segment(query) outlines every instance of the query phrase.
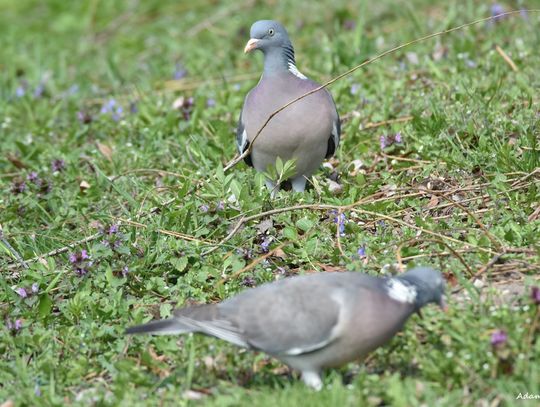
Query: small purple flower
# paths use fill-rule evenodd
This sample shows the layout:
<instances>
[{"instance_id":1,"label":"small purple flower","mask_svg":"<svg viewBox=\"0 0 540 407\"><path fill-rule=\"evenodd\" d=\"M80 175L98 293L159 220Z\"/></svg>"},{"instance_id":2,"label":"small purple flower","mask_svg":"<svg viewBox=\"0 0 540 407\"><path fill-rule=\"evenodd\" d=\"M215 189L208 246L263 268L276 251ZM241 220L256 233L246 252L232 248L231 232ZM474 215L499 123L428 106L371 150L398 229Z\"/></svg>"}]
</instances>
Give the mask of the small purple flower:
<instances>
[{"instance_id":1,"label":"small purple flower","mask_svg":"<svg viewBox=\"0 0 540 407\"><path fill-rule=\"evenodd\" d=\"M247 287L252 287L256 285L256 282L254 278L250 276L248 276L243 279L242 284L243 285Z\"/></svg>"},{"instance_id":2,"label":"small purple flower","mask_svg":"<svg viewBox=\"0 0 540 407\"><path fill-rule=\"evenodd\" d=\"M86 111L78 111L77 114L77 118L80 123L84 124L88 124L92 122L93 120L93 118L91 114Z\"/></svg>"},{"instance_id":3,"label":"small purple flower","mask_svg":"<svg viewBox=\"0 0 540 407\"><path fill-rule=\"evenodd\" d=\"M27 180L35 184L39 184L40 182L39 177L37 172L33 171L27 175Z\"/></svg>"},{"instance_id":4,"label":"small purple flower","mask_svg":"<svg viewBox=\"0 0 540 407\"><path fill-rule=\"evenodd\" d=\"M88 254L87 250L83 249L78 253L76 252L69 255L69 260L72 265L74 272L80 276L87 274L90 268L93 264L93 262L88 260L91 258Z\"/></svg>"},{"instance_id":5,"label":"small purple flower","mask_svg":"<svg viewBox=\"0 0 540 407\"><path fill-rule=\"evenodd\" d=\"M533 301L536 305L540 305L540 287L536 286L533 286L531 292L531 297Z\"/></svg>"},{"instance_id":6,"label":"small purple flower","mask_svg":"<svg viewBox=\"0 0 540 407\"><path fill-rule=\"evenodd\" d=\"M23 86L18 86L15 92L16 96L16 97L20 98L24 96L26 92L25 88Z\"/></svg>"},{"instance_id":7,"label":"small purple flower","mask_svg":"<svg viewBox=\"0 0 540 407\"><path fill-rule=\"evenodd\" d=\"M333 223L335 223L338 225L338 229L341 236L345 236L345 230L346 216L343 212L338 215L337 211L334 210L330 212L334 215Z\"/></svg>"},{"instance_id":8,"label":"small purple flower","mask_svg":"<svg viewBox=\"0 0 540 407\"><path fill-rule=\"evenodd\" d=\"M111 235L118 233L119 229L119 225L117 224L113 224L109 227L108 232L108 234Z\"/></svg>"},{"instance_id":9,"label":"small purple flower","mask_svg":"<svg viewBox=\"0 0 540 407\"><path fill-rule=\"evenodd\" d=\"M27 187L25 182L23 181L13 181L12 188L11 186L11 191L15 194L20 194L26 191Z\"/></svg>"},{"instance_id":10,"label":"small purple flower","mask_svg":"<svg viewBox=\"0 0 540 407\"><path fill-rule=\"evenodd\" d=\"M175 80L179 80L187 76L187 71L183 65L182 63L178 62L175 66L175 70L173 76L173 77Z\"/></svg>"},{"instance_id":11,"label":"small purple flower","mask_svg":"<svg viewBox=\"0 0 540 407\"><path fill-rule=\"evenodd\" d=\"M208 98L206 101L206 106L209 108L215 107L216 106L216 102L214 98Z\"/></svg>"},{"instance_id":12,"label":"small purple flower","mask_svg":"<svg viewBox=\"0 0 540 407\"><path fill-rule=\"evenodd\" d=\"M401 132L397 132L394 137L395 142L397 143L401 143L402 141L402 137Z\"/></svg>"},{"instance_id":13,"label":"small purple flower","mask_svg":"<svg viewBox=\"0 0 540 407\"><path fill-rule=\"evenodd\" d=\"M477 66L476 62L470 59L466 59L465 63L467 66L467 67L472 69L477 67Z\"/></svg>"},{"instance_id":14,"label":"small purple flower","mask_svg":"<svg viewBox=\"0 0 540 407\"><path fill-rule=\"evenodd\" d=\"M42 97L45 91L45 85L42 81L36 88L34 91L34 94L33 94L35 98L39 98Z\"/></svg>"},{"instance_id":15,"label":"small purple flower","mask_svg":"<svg viewBox=\"0 0 540 407\"><path fill-rule=\"evenodd\" d=\"M34 388L34 393L37 397L41 397L42 394L40 388L38 384L36 384Z\"/></svg>"},{"instance_id":16,"label":"small purple flower","mask_svg":"<svg viewBox=\"0 0 540 407\"><path fill-rule=\"evenodd\" d=\"M386 136L382 135L380 137L380 147L382 151L384 149L388 146Z\"/></svg>"},{"instance_id":17,"label":"small purple flower","mask_svg":"<svg viewBox=\"0 0 540 407\"><path fill-rule=\"evenodd\" d=\"M16 319L14 325L14 330L18 331L18 330L22 329L23 325L22 320L20 319Z\"/></svg>"},{"instance_id":18,"label":"small purple flower","mask_svg":"<svg viewBox=\"0 0 540 407\"><path fill-rule=\"evenodd\" d=\"M493 347L499 347L503 345L507 342L508 338L508 337L507 333L503 330L496 330L496 331L492 333L491 337L490 342Z\"/></svg>"},{"instance_id":19,"label":"small purple flower","mask_svg":"<svg viewBox=\"0 0 540 407\"><path fill-rule=\"evenodd\" d=\"M268 238L266 238L261 244L261 250L263 253L267 253L269 252L269 248L271 240Z\"/></svg>"},{"instance_id":20,"label":"small purple flower","mask_svg":"<svg viewBox=\"0 0 540 407\"><path fill-rule=\"evenodd\" d=\"M352 19L346 19L343 23L343 28L346 30L351 31L355 29L357 24L356 25L356 21Z\"/></svg>"},{"instance_id":21,"label":"small purple flower","mask_svg":"<svg viewBox=\"0 0 540 407\"><path fill-rule=\"evenodd\" d=\"M355 83L351 85L350 91L351 95L357 95L361 88L361 85L357 83Z\"/></svg>"},{"instance_id":22,"label":"small purple flower","mask_svg":"<svg viewBox=\"0 0 540 407\"><path fill-rule=\"evenodd\" d=\"M69 94L67 95L72 95L76 94L79 90L79 85L75 84L73 85L71 85L67 92Z\"/></svg>"},{"instance_id":23,"label":"small purple flower","mask_svg":"<svg viewBox=\"0 0 540 407\"><path fill-rule=\"evenodd\" d=\"M221 201L219 201L218 206L217 204L216 210L219 211L224 210L224 203Z\"/></svg>"},{"instance_id":24,"label":"small purple flower","mask_svg":"<svg viewBox=\"0 0 540 407\"><path fill-rule=\"evenodd\" d=\"M505 11L504 7L501 4L495 3L491 5L491 16L494 17L494 21L499 21L506 17L504 16L500 16L501 13L502 15Z\"/></svg>"},{"instance_id":25,"label":"small purple flower","mask_svg":"<svg viewBox=\"0 0 540 407\"><path fill-rule=\"evenodd\" d=\"M365 246L361 246L357 251L357 253L360 258L364 258L366 255L366 250Z\"/></svg>"},{"instance_id":26,"label":"small purple flower","mask_svg":"<svg viewBox=\"0 0 540 407\"><path fill-rule=\"evenodd\" d=\"M209 210L209 206L205 204L203 204L199 206L199 210L203 213L207 213Z\"/></svg>"},{"instance_id":27,"label":"small purple flower","mask_svg":"<svg viewBox=\"0 0 540 407\"><path fill-rule=\"evenodd\" d=\"M130 271L128 266L126 264L122 269L122 271L121 272L123 277L127 277L127 275L128 275Z\"/></svg>"},{"instance_id":28,"label":"small purple flower","mask_svg":"<svg viewBox=\"0 0 540 407\"><path fill-rule=\"evenodd\" d=\"M66 167L65 161L62 159L54 159L51 164L52 171L55 172L59 172L63 171Z\"/></svg>"},{"instance_id":29,"label":"small purple flower","mask_svg":"<svg viewBox=\"0 0 540 407\"><path fill-rule=\"evenodd\" d=\"M33 294L37 294L39 290L39 285L37 283L33 283L31 287L31 290Z\"/></svg>"},{"instance_id":30,"label":"small purple flower","mask_svg":"<svg viewBox=\"0 0 540 407\"><path fill-rule=\"evenodd\" d=\"M102 114L106 114L111 113L114 109L116 105L116 100L112 98L110 98L103 104L100 110L101 115Z\"/></svg>"},{"instance_id":31,"label":"small purple flower","mask_svg":"<svg viewBox=\"0 0 540 407\"><path fill-rule=\"evenodd\" d=\"M134 114L138 113L139 109L138 110L137 102L130 102L129 108L130 112L130 113Z\"/></svg>"},{"instance_id":32,"label":"small purple flower","mask_svg":"<svg viewBox=\"0 0 540 407\"><path fill-rule=\"evenodd\" d=\"M20 297L23 298L27 298L28 296L28 294L25 289L26 288L20 287L16 289L15 290Z\"/></svg>"}]
</instances>

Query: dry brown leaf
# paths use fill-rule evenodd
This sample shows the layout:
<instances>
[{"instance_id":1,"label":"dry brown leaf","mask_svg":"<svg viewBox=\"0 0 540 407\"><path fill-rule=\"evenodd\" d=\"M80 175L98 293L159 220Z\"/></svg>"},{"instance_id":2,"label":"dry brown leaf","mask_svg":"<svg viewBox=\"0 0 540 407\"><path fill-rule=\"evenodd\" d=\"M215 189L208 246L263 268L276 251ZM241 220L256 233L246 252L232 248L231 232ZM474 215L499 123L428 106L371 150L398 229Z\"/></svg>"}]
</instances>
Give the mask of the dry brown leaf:
<instances>
[{"instance_id":1,"label":"dry brown leaf","mask_svg":"<svg viewBox=\"0 0 540 407\"><path fill-rule=\"evenodd\" d=\"M102 155L106 157L108 160L112 162L112 155L113 153L112 148L105 144L98 142L96 142L98 150L100 151Z\"/></svg>"},{"instance_id":2,"label":"dry brown leaf","mask_svg":"<svg viewBox=\"0 0 540 407\"><path fill-rule=\"evenodd\" d=\"M13 154L8 153L6 157L8 161L10 161L16 168L21 169L27 168L26 164L23 163L18 157Z\"/></svg>"},{"instance_id":3,"label":"dry brown leaf","mask_svg":"<svg viewBox=\"0 0 540 407\"><path fill-rule=\"evenodd\" d=\"M285 253L281 248L278 248L273 251L272 256L277 257L279 257L283 259L287 258Z\"/></svg>"},{"instance_id":4,"label":"dry brown leaf","mask_svg":"<svg viewBox=\"0 0 540 407\"><path fill-rule=\"evenodd\" d=\"M428 208L432 208L438 205L440 201L436 195L432 195L430 199L430 200L426 206Z\"/></svg>"}]
</instances>

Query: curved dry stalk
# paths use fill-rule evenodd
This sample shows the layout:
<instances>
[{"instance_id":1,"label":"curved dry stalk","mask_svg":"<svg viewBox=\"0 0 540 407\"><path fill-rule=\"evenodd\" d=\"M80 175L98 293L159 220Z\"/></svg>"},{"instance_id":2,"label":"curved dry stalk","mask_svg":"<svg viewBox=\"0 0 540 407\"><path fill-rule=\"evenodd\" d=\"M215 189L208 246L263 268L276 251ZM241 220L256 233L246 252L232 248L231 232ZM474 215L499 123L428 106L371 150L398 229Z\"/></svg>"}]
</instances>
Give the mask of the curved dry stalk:
<instances>
[{"instance_id":1,"label":"curved dry stalk","mask_svg":"<svg viewBox=\"0 0 540 407\"><path fill-rule=\"evenodd\" d=\"M448 244L442 240L433 238L425 239L418 239L416 238L411 240L415 243L431 242L444 245L458 260L462 263L469 273L469 275L473 275L473 271L462 256L454 249ZM401 256L401 249L405 243L410 243L411 241L410 239L408 242L401 243L396 251L396 256L400 265L403 259Z\"/></svg>"}]
</instances>

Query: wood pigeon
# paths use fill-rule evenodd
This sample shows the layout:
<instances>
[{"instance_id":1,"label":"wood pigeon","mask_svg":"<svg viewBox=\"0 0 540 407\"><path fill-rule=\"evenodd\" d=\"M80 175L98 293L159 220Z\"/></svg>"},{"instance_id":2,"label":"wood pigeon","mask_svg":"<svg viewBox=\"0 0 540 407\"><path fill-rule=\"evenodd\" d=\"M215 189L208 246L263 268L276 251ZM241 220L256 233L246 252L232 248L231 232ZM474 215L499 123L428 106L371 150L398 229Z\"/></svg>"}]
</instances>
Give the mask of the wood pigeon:
<instances>
[{"instance_id":1,"label":"wood pigeon","mask_svg":"<svg viewBox=\"0 0 540 407\"><path fill-rule=\"evenodd\" d=\"M304 382L309 386L318 390L322 388L321 373L322 368L337 367L361 357L390 340L403 326L411 314L429 303L437 303L445 310L444 295L445 283L440 273L431 268L417 267L396 277L380 278L356 272L324 272L286 278L244 291L238 295L220 303L192 306L176 310L172 318L132 327L126 330L127 334L149 333L158 334L180 334L195 332L213 336L242 347L264 352L280 360L291 367L300 371Z\"/></svg>"},{"instance_id":2,"label":"wood pigeon","mask_svg":"<svg viewBox=\"0 0 540 407\"><path fill-rule=\"evenodd\" d=\"M296 163L296 172L289 180L293 190L301 192L305 190L307 180L320 166L324 159L332 156L338 147L340 139L340 120L331 94L324 88L291 105L276 115L267 125L254 142L249 156L245 157L245 162L260 172L267 171L269 165L273 166L279 156L283 162L294 159ZM302 95L321 86L304 75L296 68L294 50L286 30L279 22L270 20L260 20L253 24L250 31L250 39L245 46L244 53L259 49L264 55L264 69L260 81L246 96L237 129L237 147L239 152L243 153L256 136L257 133L272 113L287 103ZM275 180L267 180L266 185L272 191L276 190Z\"/></svg>"}]
</instances>

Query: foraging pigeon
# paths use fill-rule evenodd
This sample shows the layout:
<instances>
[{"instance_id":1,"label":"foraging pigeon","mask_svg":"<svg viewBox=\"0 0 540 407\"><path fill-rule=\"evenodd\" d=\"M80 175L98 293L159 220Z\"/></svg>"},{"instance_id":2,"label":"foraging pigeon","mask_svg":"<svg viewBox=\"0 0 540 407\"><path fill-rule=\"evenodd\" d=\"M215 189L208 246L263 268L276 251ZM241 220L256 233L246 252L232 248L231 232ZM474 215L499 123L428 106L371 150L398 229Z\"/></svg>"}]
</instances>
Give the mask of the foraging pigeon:
<instances>
[{"instance_id":1,"label":"foraging pigeon","mask_svg":"<svg viewBox=\"0 0 540 407\"><path fill-rule=\"evenodd\" d=\"M322 89L296 102L277 114L267 125L254 142L253 139L272 113L287 103L308 92L318 88L319 84L309 79L298 70L295 64L294 50L284 27L278 22L270 20L262 20L254 23L250 31L250 39L245 47L244 51L261 50L264 54L264 70L260 81L246 96L237 129L237 146L240 153L244 152L253 141L250 155L245 158L246 163L261 172L274 165L278 156L283 162L294 159L296 164L295 174L290 178L292 189L300 192L304 191L307 179L317 170L325 158L331 157L337 149L340 139L340 121L333 98L326 89ZM277 187L274 180L267 180L266 185L273 192Z\"/></svg>"},{"instance_id":2,"label":"foraging pigeon","mask_svg":"<svg viewBox=\"0 0 540 407\"><path fill-rule=\"evenodd\" d=\"M301 372L303 381L308 385L318 390L322 388L320 373L323 368L336 367L363 356L391 339L402 327L410 315L429 303L437 303L444 309L444 281L439 272L429 268L418 267L396 277L388 278L379 278L356 272L330 273L319 273L287 278L247 290L232 298L220 303L194 306L176 310L172 318L128 328L125 333L181 334L191 332L198 332L225 340L239 346L265 352Z\"/></svg>"}]
</instances>

